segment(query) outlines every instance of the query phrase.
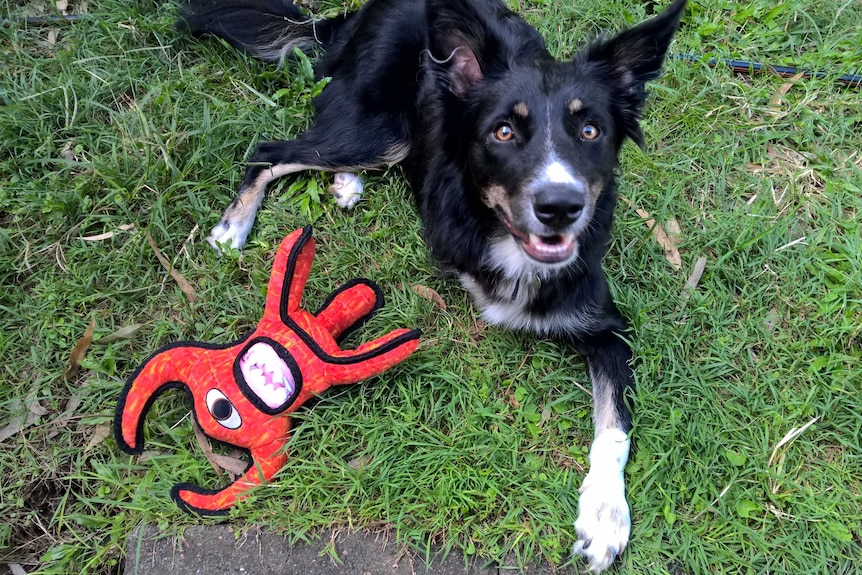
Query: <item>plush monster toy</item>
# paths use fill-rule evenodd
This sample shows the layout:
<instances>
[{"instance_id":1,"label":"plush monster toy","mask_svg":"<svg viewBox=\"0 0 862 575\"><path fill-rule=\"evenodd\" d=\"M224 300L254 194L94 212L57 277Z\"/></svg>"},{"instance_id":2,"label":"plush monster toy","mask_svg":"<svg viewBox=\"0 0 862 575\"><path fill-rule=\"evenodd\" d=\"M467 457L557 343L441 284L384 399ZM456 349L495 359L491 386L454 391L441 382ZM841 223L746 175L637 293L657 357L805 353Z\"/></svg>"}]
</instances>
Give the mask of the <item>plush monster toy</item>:
<instances>
[{"instance_id":1,"label":"plush monster toy","mask_svg":"<svg viewBox=\"0 0 862 575\"><path fill-rule=\"evenodd\" d=\"M194 342L180 342L167 345L144 362L129 379L122 392L115 412L115 437L120 448L128 454L140 454L144 447L143 427L145 415L157 396L167 389L179 387L191 392L196 422L210 438L248 450L251 462L242 477L221 490L206 490L187 483L174 486L170 494L181 508L203 514L225 514L249 489L272 478L287 460L286 448L291 422L289 414L330 386L357 382L379 374L408 357L418 346L419 331L400 329L351 350L342 350L338 342L384 304L380 290L368 280L359 279L348 282L331 295L315 315L299 308L314 256L314 243L310 226L287 235L279 248L272 270L263 317L254 331L237 343L222 345Z\"/></svg>"}]
</instances>

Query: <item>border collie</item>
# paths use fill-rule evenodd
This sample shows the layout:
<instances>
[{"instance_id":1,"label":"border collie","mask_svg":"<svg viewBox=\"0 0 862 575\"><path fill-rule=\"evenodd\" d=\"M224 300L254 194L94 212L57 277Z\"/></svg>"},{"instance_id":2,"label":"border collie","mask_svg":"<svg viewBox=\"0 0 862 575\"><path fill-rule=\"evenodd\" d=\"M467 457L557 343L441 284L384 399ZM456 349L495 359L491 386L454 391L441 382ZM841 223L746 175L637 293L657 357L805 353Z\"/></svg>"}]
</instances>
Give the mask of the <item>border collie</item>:
<instances>
[{"instance_id":1,"label":"border collie","mask_svg":"<svg viewBox=\"0 0 862 575\"><path fill-rule=\"evenodd\" d=\"M281 63L296 48L322 50L315 74L332 79L316 99L313 125L295 140L261 143L251 156L239 192L207 239L214 246L243 247L269 182L300 170L335 171L331 191L340 206L353 207L363 191L357 171L402 163L409 178L424 225L424 237L435 259L458 276L489 323L567 340L586 359L593 389L595 435L589 454L590 469L581 486L574 552L587 558L591 570L604 571L625 548L631 529L623 473L630 447L631 416L626 397L634 384L630 347L621 335L627 326L613 303L601 265L608 244L616 198L615 175L620 149L626 137L643 146L639 120L646 98L645 83L658 75L687 0L676 0L661 14L619 34L593 42L567 62L551 57L540 34L498 0L370 0L358 11L315 21L286 0L194 0L184 8L179 25L192 35L212 34L258 58Z\"/></svg>"}]
</instances>

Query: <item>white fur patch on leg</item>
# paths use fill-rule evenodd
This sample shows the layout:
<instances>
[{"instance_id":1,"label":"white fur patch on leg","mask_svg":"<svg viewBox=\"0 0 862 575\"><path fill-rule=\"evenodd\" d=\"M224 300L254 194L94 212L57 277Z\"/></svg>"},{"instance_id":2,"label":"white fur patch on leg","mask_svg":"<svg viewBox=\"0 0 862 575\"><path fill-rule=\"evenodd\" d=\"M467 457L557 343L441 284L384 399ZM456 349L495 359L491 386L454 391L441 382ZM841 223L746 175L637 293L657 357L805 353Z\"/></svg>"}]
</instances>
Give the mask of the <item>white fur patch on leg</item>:
<instances>
[{"instance_id":1,"label":"white fur patch on leg","mask_svg":"<svg viewBox=\"0 0 862 575\"><path fill-rule=\"evenodd\" d=\"M355 174L347 172L339 172L334 175L333 183L329 187L330 192L335 198L338 205L345 209L352 209L359 201L363 192L363 186L361 178Z\"/></svg>"},{"instance_id":2,"label":"white fur patch on leg","mask_svg":"<svg viewBox=\"0 0 862 575\"><path fill-rule=\"evenodd\" d=\"M630 510L626 500L623 471L628 458L630 442L626 434L618 429L605 429L596 436L590 451L590 469L580 489L579 514L575 524L577 539L573 549L575 554L585 557L589 563L589 570L599 572L607 569L625 548L629 538L631 525Z\"/></svg>"}]
</instances>

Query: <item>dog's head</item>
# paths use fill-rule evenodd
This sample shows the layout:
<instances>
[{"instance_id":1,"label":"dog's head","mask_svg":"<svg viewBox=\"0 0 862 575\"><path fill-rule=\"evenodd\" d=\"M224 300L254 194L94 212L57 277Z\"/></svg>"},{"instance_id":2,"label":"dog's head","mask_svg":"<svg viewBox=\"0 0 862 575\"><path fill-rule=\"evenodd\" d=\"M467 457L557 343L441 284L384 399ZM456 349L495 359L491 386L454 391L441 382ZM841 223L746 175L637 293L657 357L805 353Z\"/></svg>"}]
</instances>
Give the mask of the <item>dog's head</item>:
<instances>
[{"instance_id":1,"label":"dog's head","mask_svg":"<svg viewBox=\"0 0 862 575\"><path fill-rule=\"evenodd\" d=\"M446 119L445 148L454 160L461 159L465 183L476 205L495 214L497 223L493 234L500 264L512 271L551 269L567 265L578 257L579 237L589 229L602 195L613 179L620 147L627 137L642 146L643 137L638 123L646 96L645 83L657 77L686 2L677 0L662 14L610 38L594 42L569 61L559 62L549 56L538 33L498 4L487 0L428 0L429 46L435 79L445 101Z\"/></svg>"}]
</instances>

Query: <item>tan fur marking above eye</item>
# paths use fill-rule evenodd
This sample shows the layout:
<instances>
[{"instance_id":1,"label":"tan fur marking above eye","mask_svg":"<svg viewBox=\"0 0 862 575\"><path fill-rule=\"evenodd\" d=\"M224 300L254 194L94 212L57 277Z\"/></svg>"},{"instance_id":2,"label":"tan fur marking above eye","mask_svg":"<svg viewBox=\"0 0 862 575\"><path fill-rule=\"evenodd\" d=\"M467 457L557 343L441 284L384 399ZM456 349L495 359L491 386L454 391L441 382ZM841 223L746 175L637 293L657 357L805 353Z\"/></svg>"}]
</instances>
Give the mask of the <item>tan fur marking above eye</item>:
<instances>
[{"instance_id":1,"label":"tan fur marking above eye","mask_svg":"<svg viewBox=\"0 0 862 575\"><path fill-rule=\"evenodd\" d=\"M513 109L513 113L517 116L523 119L527 118L529 114L529 109L526 103L522 102L516 104Z\"/></svg>"},{"instance_id":2,"label":"tan fur marking above eye","mask_svg":"<svg viewBox=\"0 0 862 575\"><path fill-rule=\"evenodd\" d=\"M583 101L578 98L574 98L568 102L568 109L570 113L576 113L582 110L584 106Z\"/></svg>"}]
</instances>

